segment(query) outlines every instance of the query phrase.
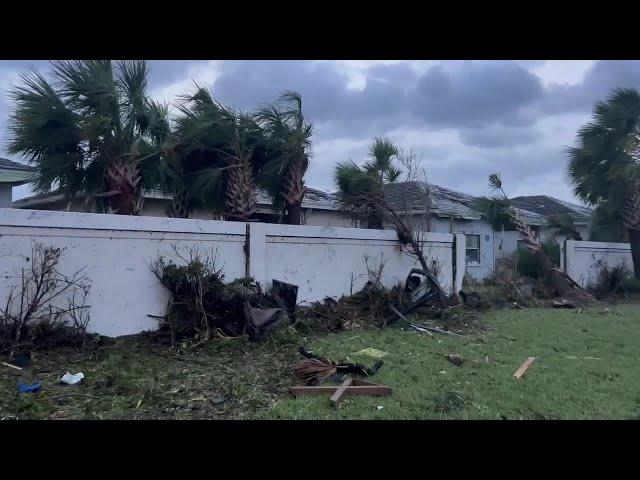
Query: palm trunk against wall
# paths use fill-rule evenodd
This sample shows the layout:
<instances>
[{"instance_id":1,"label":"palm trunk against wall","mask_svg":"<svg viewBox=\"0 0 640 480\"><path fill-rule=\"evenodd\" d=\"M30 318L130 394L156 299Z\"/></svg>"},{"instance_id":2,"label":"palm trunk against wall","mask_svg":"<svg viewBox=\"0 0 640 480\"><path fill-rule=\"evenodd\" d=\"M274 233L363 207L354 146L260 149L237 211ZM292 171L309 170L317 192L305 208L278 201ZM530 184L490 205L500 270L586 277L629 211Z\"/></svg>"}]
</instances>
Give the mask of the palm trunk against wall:
<instances>
[{"instance_id":1,"label":"palm trunk against wall","mask_svg":"<svg viewBox=\"0 0 640 480\"><path fill-rule=\"evenodd\" d=\"M189 218L191 213L187 201L187 194L186 189L183 187L178 189L174 192L173 197L169 206L167 210L167 215L172 218Z\"/></svg>"},{"instance_id":2,"label":"palm trunk against wall","mask_svg":"<svg viewBox=\"0 0 640 480\"><path fill-rule=\"evenodd\" d=\"M136 162L129 161L124 159L118 158L108 162L105 172L106 193L109 213L125 215L139 215L142 208L144 198L140 187L141 179L141 174Z\"/></svg>"},{"instance_id":3,"label":"palm trunk against wall","mask_svg":"<svg viewBox=\"0 0 640 480\"><path fill-rule=\"evenodd\" d=\"M289 167L286 175L284 189L282 195L285 201L287 210L287 224L300 225L302 221L302 203L306 190L304 182L305 166L306 160L303 152Z\"/></svg>"},{"instance_id":4,"label":"palm trunk against wall","mask_svg":"<svg viewBox=\"0 0 640 480\"><path fill-rule=\"evenodd\" d=\"M623 213L624 223L628 230L634 269L634 274L635 278L640 279L640 178L637 178L633 184L632 191L625 204Z\"/></svg>"},{"instance_id":5,"label":"palm trunk against wall","mask_svg":"<svg viewBox=\"0 0 640 480\"><path fill-rule=\"evenodd\" d=\"M253 178L253 174L250 161L250 153L236 158L236 163L232 165L228 170L228 177L225 195L225 202L226 210L225 215L229 220L238 221L247 221L255 213L256 205L257 188Z\"/></svg>"},{"instance_id":6,"label":"palm trunk against wall","mask_svg":"<svg viewBox=\"0 0 640 480\"><path fill-rule=\"evenodd\" d=\"M512 222L516 230L519 234L525 246L535 257L543 269L551 287L557 295L564 297L571 295L584 302L590 302L594 300L592 296L581 288L563 272L553 264L542 248L532 229L523 221L519 217L514 210L510 210L509 213Z\"/></svg>"}]
</instances>

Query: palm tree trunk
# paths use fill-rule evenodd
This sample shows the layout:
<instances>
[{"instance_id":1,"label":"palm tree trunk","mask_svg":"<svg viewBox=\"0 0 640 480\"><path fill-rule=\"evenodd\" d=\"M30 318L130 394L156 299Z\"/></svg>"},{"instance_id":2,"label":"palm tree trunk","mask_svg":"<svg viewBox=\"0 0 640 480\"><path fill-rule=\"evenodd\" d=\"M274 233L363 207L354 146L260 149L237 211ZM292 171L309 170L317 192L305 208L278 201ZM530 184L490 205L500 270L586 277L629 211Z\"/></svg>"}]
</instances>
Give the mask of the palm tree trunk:
<instances>
[{"instance_id":1,"label":"palm tree trunk","mask_svg":"<svg viewBox=\"0 0 640 480\"><path fill-rule=\"evenodd\" d=\"M108 194L107 199L108 209L110 213L125 215L139 215L141 211L144 198L140 187L141 177L139 169L136 163L122 159L116 159L109 162L108 163L105 173L105 182Z\"/></svg>"},{"instance_id":2,"label":"palm tree trunk","mask_svg":"<svg viewBox=\"0 0 640 480\"><path fill-rule=\"evenodd\" d=\"M304 184L305 162L304 152L295 159L288 168L284 185L284 190L282 193L287 209L287 224L298 225L302 224L302 202L307 189Z\"/></svg>"},{"instance_id":3,"label":"palm tree trunk","mask_svg":"<svg viewBox=\"0 0 640 480\"><path fill-rule=\"evenodd\" d=\"M640 279L640 230L634 229L629 228L628 230L631 249L632 258L634 271L634 276L636 279Z\"/></svg>"},{"instance_id":4,"label":"palm tree trunk","mask_svg":"<svg viewBox=\"0 0 640 480\"><path fill-rule=\"evenodd\" d=\"M628 230L629 238L631 249L635 278L640 279L640 177L636 175L636 178L633 182L631 193L625 203L623 213L624 223Z\"/></svg>"},{"instance_id":5,"label":"palm tree trunk","mask_svg":"<svg viewBox=\"0 0 640 480\"><path fill-rule=\"evenodd\" d=\"M236 221L247 221L255 213L257 192L249 157L248 155L238 159L238 163L228 170L228 177L225 195L226 210L225 215L229 220Z\"/></svg>"},{"instance_id":6,"label":"palm tree trunk","mask_svg":"<svg viewBox=\"0 0 640 480\"><path fill-rule=\"evenodd\" d=\"M540 264L551 287L557 295L562 297L573 296L578 300L589 303L594 300L592 296L578 285L565 273L555 266L546 254L530 227L523 221L519 217L512 209L509 212L513 225L523 241L524 245L534 256Z\"/></svg>"},{"instance_id":7,"label":"palm tree trunk","mask_svg":"<svg viewBox=\"0 0 640 480\"><path fill-rule=\"evenodd\" d=\"M180 188L175 191L171 203L167 211L167 216L174 218L189 218L191 213L188 207L186 197L187 197L185 188Z\"/></svg>"}]
</instances>

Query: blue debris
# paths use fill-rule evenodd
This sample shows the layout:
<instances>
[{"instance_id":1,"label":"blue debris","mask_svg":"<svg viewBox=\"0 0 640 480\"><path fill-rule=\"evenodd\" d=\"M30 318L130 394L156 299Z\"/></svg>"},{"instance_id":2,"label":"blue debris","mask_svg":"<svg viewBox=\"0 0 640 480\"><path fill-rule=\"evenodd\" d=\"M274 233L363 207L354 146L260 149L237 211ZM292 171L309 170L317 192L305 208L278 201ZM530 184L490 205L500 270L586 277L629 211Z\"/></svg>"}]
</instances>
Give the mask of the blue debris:
<instances>
[{"instance_id":1,"label":"blue debris","mask_svg":"<svg viewBox=\"0 0 640 480\"><path fill-rule=\"evenodd\" d=\"M38 392L41 388L41 382L37 382L32 384L19 383L18 385L18 389L20 393L33 393Z\"/></svg>"}]
</instances>

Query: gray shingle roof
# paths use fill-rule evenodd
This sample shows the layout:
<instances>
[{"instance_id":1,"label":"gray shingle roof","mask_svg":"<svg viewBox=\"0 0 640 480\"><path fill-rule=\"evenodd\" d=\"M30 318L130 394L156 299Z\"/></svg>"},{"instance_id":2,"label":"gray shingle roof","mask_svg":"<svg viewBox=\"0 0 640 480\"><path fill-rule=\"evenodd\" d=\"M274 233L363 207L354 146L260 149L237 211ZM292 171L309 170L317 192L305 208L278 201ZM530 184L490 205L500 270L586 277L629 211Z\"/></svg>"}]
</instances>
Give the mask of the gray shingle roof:
<instances>
[{"instance_id":1,"label":"gray shingle roof","mask_svg":"<svg viewBox=\"0 0 640 480\"><path fill-rule=\"evenodd\" d=\"M335 196L315 189L309 188L303 200L302 206L304 208L324 210L339 210L339 206ZM57 190L47 194L41 195L35 195L18 200L13 203L15 207L21 207L51 203L61 200L64 196ZM166 194L158 190L153 189L145 190L145 198L161 199L170 200L173 196L168 193ZM271 205L272 203L269 196L264 192L259 190L257 198L258 205ZM84 198L84 192L76 195L77 198Z\"/></svg>"},{"instance_id":2,"label":"gray shingle roof","mask_svg":"<svg viewBox=\"0 0 640 480\"><path fill-rule=\"evenodd\" d=\"M519 208L544 216L545 218L549 218L554 215L563 214L569 214L576 222L589 222L592 212L589 208L544 195L539 195L535 196L521 196L510 199L512 205Z\"/></svg>"},{"instance_id":3,"label":"gray shingle roof","mask_svg":"<svg viewBox=\"0 0 640 480\"><path fill-rule=\"evenodd\" d=\"M473 203L477 198L470 195L445 188L437 185L415 181L413 182L401 182L385 185L384 189L385 197L390 206L398 211L411 211L420 212L425 210L428 190L430 194L432 212L439 216L448 217L453 216L465 219L480 219L480 214L473 209Z\"/></svg>"},{"instance_id":4,"label":"gray shingle roof","mask_svg":"<svg viewBox=\"0 0 640 480\"><path fill-rule=\"evenodd\" d=\"M0 157L0 183L7 184L14 186L26 183L32 179L33 173L33 169L26 165L6 159Z\"/></svg>"},{"instance_id":5,"label":"gray shingle roof","mask_svg":"<svg viewBox=\"0 0 640 480\"><path fill-rule=\"evenodd\" d=\"M441 217L452 217L470 220L477 220L481 218L480 214L473 206L478 197L453 190L438 185L415 181L413 182L401 182L385 185L385 196L391 207L399 211L408 211L421 212L425 209L427 188L430 192L431 202L431 209L434 214ZM532 211L525 210L514 205L516 211L527 223L535 225L542 224L545 220L544 216Z\"/></svg>"}]
</instances>

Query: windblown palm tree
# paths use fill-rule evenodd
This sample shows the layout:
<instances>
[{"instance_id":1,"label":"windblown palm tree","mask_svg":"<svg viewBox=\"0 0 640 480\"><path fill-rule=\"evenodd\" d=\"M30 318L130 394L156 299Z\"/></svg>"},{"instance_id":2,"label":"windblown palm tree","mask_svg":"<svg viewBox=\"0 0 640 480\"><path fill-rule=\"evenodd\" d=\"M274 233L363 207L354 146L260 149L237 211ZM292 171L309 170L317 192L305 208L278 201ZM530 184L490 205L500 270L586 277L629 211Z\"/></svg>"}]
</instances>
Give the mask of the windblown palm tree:
<instances>
[{"instance_id":1,"label":"windblown palm tree","mask_svg":"<svg viewBox=\"0 0 640 480\"><path fill-rule=\"evenodd\" d=\"M223 213L229 220L247 221L255 212L257 190L255 176L266 160L264 142L261 129L251 116L234 110L216 101L206 89L199 88L194 95L183 97L184 101L178 108L182 115L176 121L173 148L167 158L163 188L173 194L173 201L168 212L170 216L188 217L193 207L200 206Z\"/></svg>"},{"instance_id":2,"label":"windblown palm tree","mask_svg":"<svg viewBox=\"0 0 640 480\"><path fill-rule=\"evenodd\" d=\"M616 89L605 102L599 102L594 106L593 120L578 131L577 147L569 148L569 172L575 194L587 203L598 207L599 221L605 215L615 221L616 217L621 219L628 232L628 236L631 246L635 276L640 279L640 92L633 89Z\"/></svg>"},{"instance_id":3,"label":"windblown palm tree","mask_svg":"<svg viewBox=\"0 0 640 480\"><path fill-rule=\"evenodd\" d=\"M398 155L398 147L388 139L376 138L370 148L369 152L371 159L361 167L351 161L337 163L334 172L334 180L338 188L340 199L346 209L358 215L365 215L368 220L368 228L377 229L383 228L383 215L381 215L377 205L383 196L383 188L385 183L394 183L403 173L392 164L393 157Z\"/></svg>"},{"instance_id":4,"label":"windblown palm tree","mask_svg":"<svg viewBox=\"0 0 640 480\"><path fill-rule=\"evenodd\" d=\"M52 61L54 83L50 83L43 75L36 71L21 77L23 85L15 88L10 94L15 106L11 114L9 152L24 155L36 171L34 186L39 193L46 193L56 186L70 199L82 191L105 202L107 212L134 215L141 211L143 198L142 191L151 177L162 154L162 146L169 132L167 108L149 99L146 92L149 69L145 61L120 61L114 66L110 60Z\"/></svg>"},{"instance_id":5,"label":"windblown palm tree","mask_svg":"<svg viewBox=\"0 0 640 480\"><path fill-rule=\"evenodd\" d=\"M268 142L269 160L265 165L261 177L261 183L272 199L274 205L286 209L288 224L301 225L302 215L302 203L306 190L304 178L309 165L309 152L313 130L312 126L305 121L302 111L302 99L299 93L287 91L280 98L277 103L264 108L257 112L255 119L264 130L265 136Z\"/></svg>"},{"instance_id":6,"label":"windblown palm tree","mask_svg":"<svg viewBox=\"0 0 640 480\"><path fill-rule=\"evenodd\" d=\"M565 274L556 267L546 253L532 229L521 219L516 210L511 207L508 197L503 188L501 179L499 174L495 173L489 176L489 188L498 194L493 197L483 197L477 201L476 206L494 227L515 229L519 234L524 246L538 261L550 285L559 296L574 296L578 301L589 302L594 299Z\"/></svg>"}]
</instances>

